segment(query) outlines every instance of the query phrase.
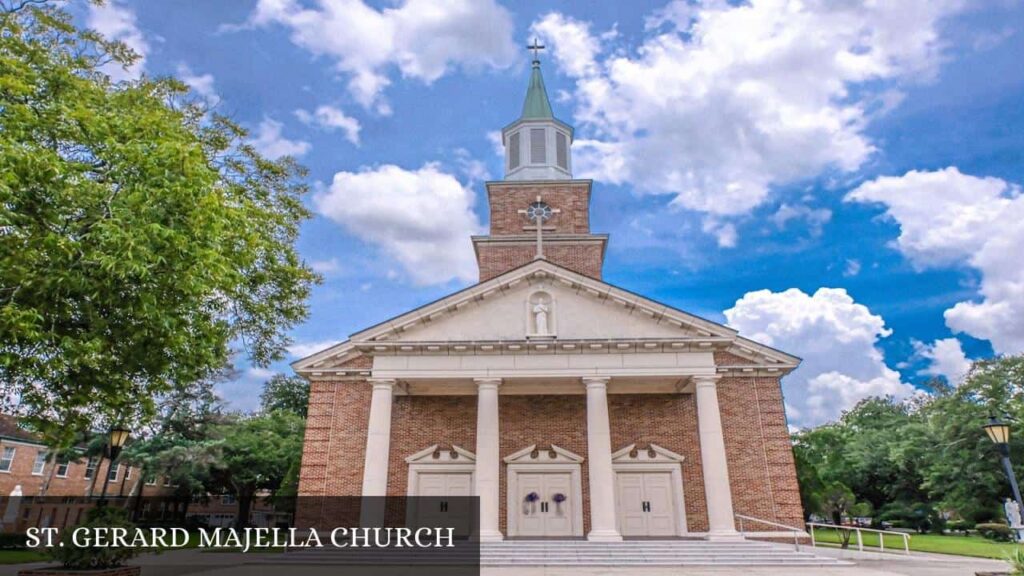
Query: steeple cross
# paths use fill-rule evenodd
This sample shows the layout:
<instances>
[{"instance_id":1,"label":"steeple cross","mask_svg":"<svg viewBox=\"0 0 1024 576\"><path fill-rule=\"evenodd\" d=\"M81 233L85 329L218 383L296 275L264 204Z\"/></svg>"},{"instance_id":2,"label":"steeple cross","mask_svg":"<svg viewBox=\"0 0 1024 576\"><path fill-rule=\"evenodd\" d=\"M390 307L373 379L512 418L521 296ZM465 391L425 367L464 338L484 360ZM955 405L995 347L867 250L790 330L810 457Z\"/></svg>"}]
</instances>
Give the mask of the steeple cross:
<instances>
[{"instance_id":1,"label":"steeple cross","mask_svg":"<svg viewBox=\"0 0 1024 576\"><path fill-rule=\"evenodd\" d=\"M534 55L533 61L539 61L539 51L545 49L545 45L540 45L538 39L535 37L531 45L527 45L527 48L533 51Z\"/></svg>"},{"instance_id":2,"label":"steeple cross","mask_svg":"<svg viewBox=\"0 0 1024 576\"><path fill-rule=\"evenodd\" d=\"M547 220L553 215L562 212L558 209L554 209L550 207L542 201L542 197L538 195L535 203L531 204L527 209L521 209L516 212L523 214L536 223L536 237L537 251L534 259L544 259L543 250L543 241L542 236L543 222Z\"/></svg>"}]
</instances>

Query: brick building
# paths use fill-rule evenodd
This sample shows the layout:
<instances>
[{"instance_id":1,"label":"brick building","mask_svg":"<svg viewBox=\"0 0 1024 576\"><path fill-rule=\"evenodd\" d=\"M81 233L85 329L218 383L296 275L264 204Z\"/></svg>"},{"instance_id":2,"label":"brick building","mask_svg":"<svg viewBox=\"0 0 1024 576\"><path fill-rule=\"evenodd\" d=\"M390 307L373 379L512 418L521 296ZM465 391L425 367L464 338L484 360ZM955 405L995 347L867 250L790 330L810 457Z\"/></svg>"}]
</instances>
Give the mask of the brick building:
<instances>
[{"instance_id":1,"label":"brick building","mask_svg":"<svg viewBox=\"0 0 1024 576\"><path fill-rule=\"evenodd\" d=\"M479 496L481 540L538 537L614 541L626 537L680 537L737 538L736 514L801 527L802 513L779 379L798 366L798 358L740 336L736 331L601 281L607 236L590 231L591 181L572 179L572 127L553 117L538 63L534 62L522 115L503 130L506 178L486 184L490 209L490 234L472 238L480 270L480 283L354 334L346 341L294 363L295 371L312 381L299 495ZM322 509L300 511L298 524L310 527L331 522ZM781 534L762 524L764 537Z\"/></svg>"}]
</instances>

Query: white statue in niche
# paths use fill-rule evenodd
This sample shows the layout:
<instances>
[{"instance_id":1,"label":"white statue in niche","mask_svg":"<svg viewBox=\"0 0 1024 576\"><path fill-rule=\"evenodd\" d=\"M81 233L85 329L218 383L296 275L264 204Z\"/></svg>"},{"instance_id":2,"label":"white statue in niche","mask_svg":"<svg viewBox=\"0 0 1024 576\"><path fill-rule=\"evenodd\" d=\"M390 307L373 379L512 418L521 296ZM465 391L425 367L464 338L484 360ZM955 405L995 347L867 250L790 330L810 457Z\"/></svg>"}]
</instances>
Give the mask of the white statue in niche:
<instances>
[{"instance_id":1,"label":"white statue in niche","mask_svg":"<svg viewBox=\"0 0 1024 576\"><path fill-rule=\"evenodd\" d=\"M533 306L533 310L535 321L535 332L539 335L545 335L549 334L548 321L548 308L543 301L539 301Z\"/></svg>"},{"instance_id":2,"label":"white statue in niche","mask_svg":"<svg viewBox=\"0 0 1024 576\"><path fill-rule=\"evenodd\" d=\"M554 301L550 294L542 289L531 294L526 303L527 329L527 337L544 338L554 337L556 328L554 315L555 311Z\"/></svg>"}]
</instances>

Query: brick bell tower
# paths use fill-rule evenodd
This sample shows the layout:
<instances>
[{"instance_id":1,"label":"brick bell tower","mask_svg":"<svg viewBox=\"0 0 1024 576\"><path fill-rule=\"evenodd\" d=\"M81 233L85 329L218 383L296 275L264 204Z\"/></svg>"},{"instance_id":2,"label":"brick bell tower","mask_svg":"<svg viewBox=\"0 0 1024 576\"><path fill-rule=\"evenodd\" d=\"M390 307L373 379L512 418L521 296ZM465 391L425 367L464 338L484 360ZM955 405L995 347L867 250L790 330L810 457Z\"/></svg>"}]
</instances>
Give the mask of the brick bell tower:
<instances>
[{"instance_id":1,"label":"brick bell tower","mask_svg":"<svg viewBox=\"0 0 1024 576\"><path fill-rule=\"evenodd\" d=\"M608 235L590 233L589 212L592 180L573 180L571 152L574 128L554 117L542 77L537 52L544 47L535 43L528 47L534 51L530 81L520 118L502 129L502 139L505 152L505 176L503 180L486 182L490 212L490 235L472 237L482 282L537 259L541 258L592 278L600 280Z\"/></svg>"}]
</instances>

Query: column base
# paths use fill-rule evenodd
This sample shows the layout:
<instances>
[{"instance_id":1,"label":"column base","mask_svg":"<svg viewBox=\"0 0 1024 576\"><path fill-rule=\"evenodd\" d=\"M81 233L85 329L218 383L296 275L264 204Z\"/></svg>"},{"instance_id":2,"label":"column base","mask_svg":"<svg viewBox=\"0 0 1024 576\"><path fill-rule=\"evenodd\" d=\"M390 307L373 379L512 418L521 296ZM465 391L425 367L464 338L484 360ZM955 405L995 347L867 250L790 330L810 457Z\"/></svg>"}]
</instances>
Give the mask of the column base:
<instances>
[{"instance_id":1,"label":"column base","mask_svg":"<svg viewBox=\"0 0 1024 576\"><path fill-rule=\"evenodd\" d=\"M615 530L592 530L587 536L587 541L598 542L622 542L622 536Z\"/></svg>"},{"instance_id":2,"label":"column base","mask_svg":"<svg viewBox=\"0 0 1024 576\"><path fill-rule=\"evenodd\" d=\"M743 535L739 532L734 530L721 530L719 531L709 532L704 539L711 541L744 541L745 539Z\"/></svg>"},{"instance_id":3,"label":"column base","mask_svg":"<svg viewBox=\"0 0 1024 576\"><path fill-rule=\"evenodd\" d=\"M503 534L499 531L481 531L476 538L480 542L500 542L504 540Z\"/></svg>"}]
</instances>

